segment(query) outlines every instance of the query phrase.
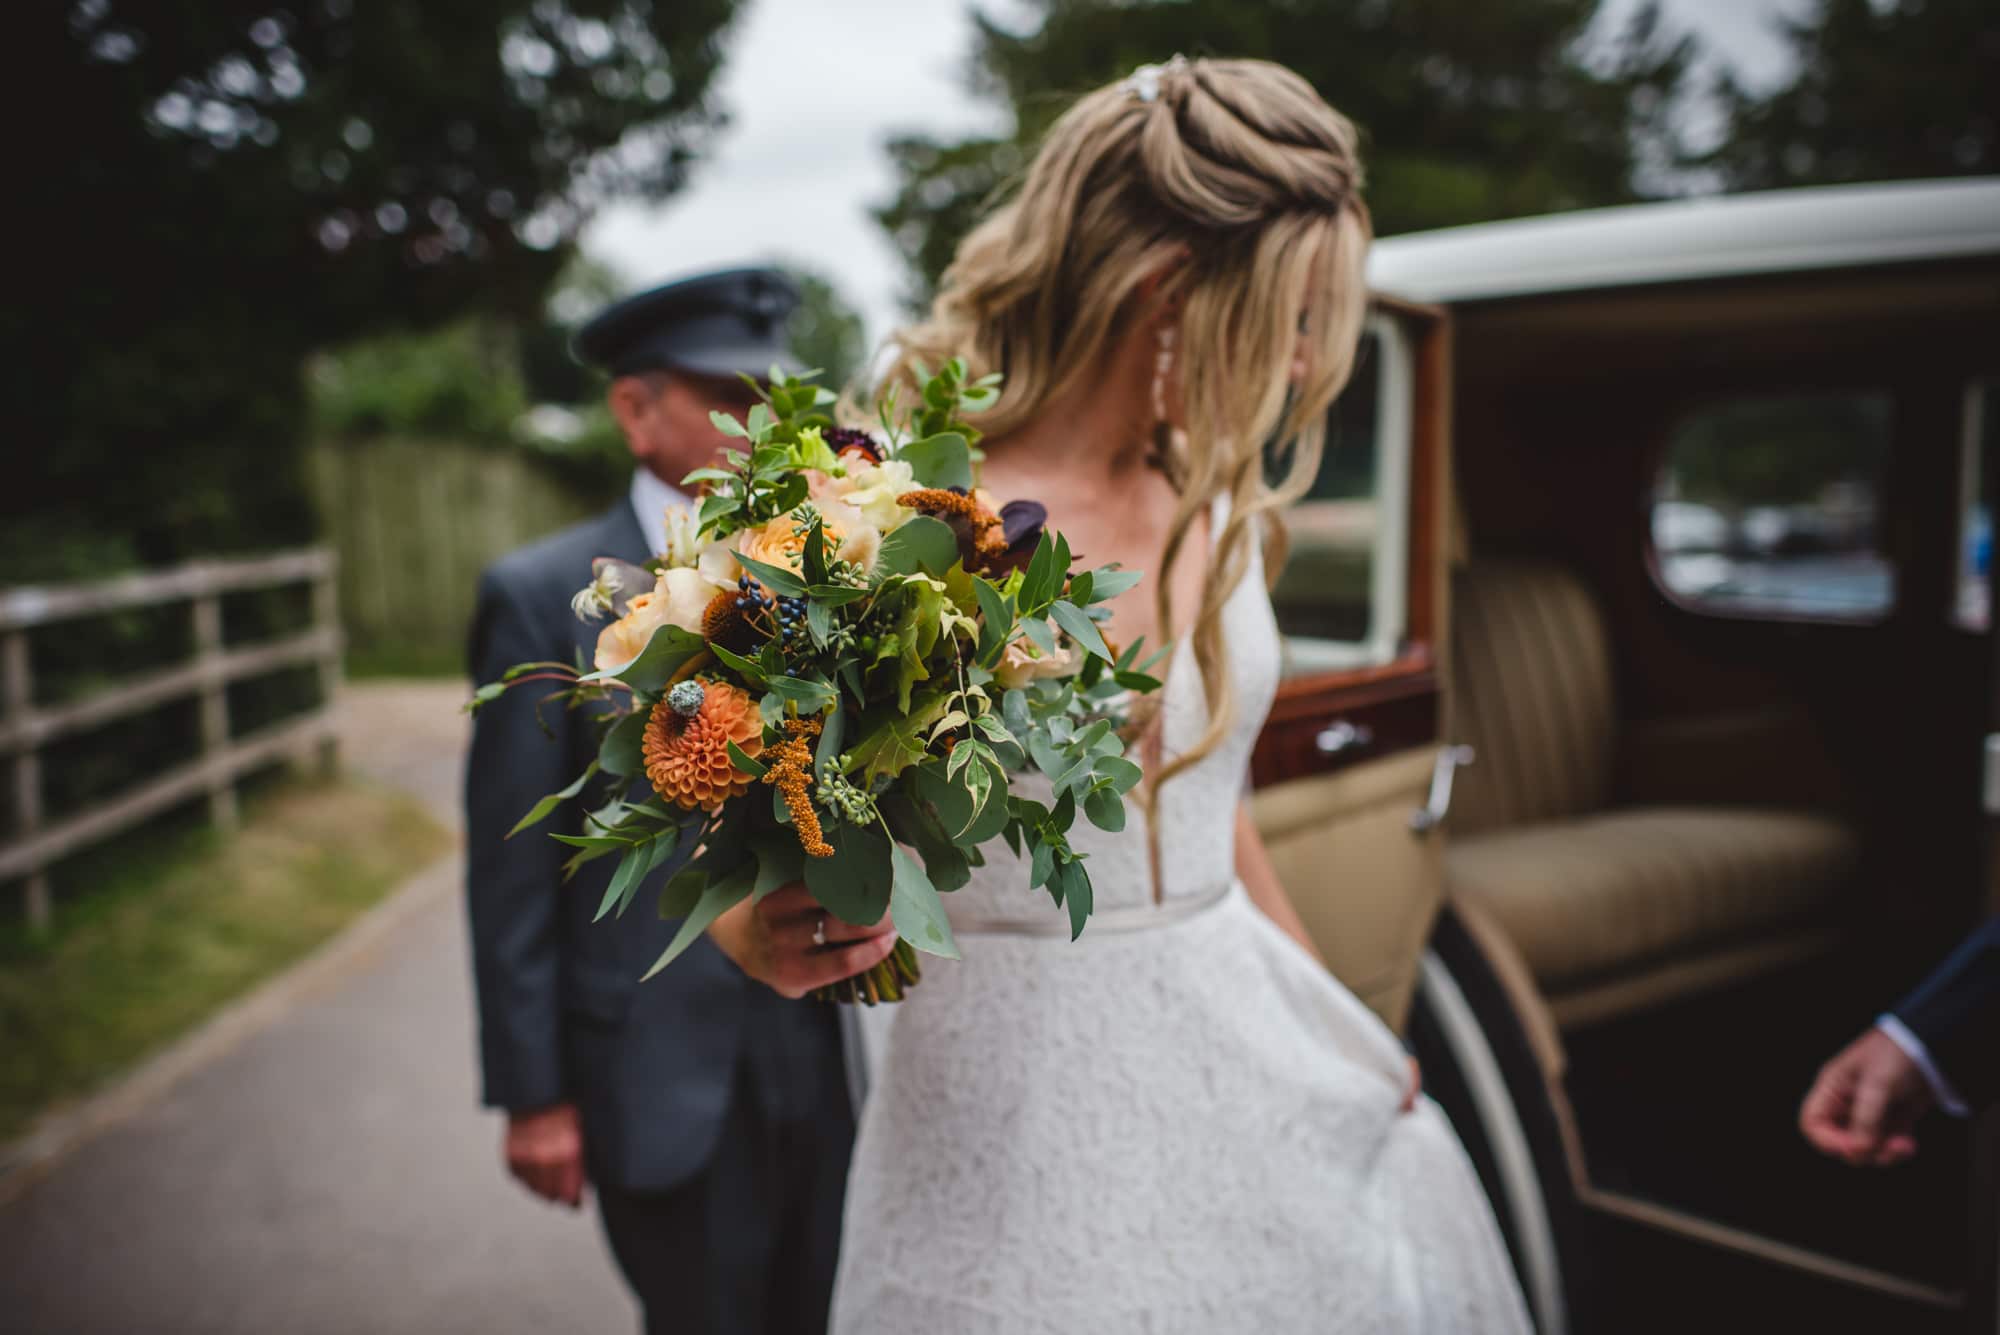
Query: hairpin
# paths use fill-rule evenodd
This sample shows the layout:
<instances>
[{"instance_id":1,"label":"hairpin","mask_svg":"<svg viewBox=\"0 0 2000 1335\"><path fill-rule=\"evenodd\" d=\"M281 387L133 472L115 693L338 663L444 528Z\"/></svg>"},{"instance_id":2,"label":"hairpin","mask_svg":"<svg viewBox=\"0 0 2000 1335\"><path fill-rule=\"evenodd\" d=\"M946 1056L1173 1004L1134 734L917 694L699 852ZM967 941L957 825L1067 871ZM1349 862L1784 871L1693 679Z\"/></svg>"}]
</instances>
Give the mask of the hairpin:
<instances>
[{"instance_id":1,"label":"hairpin","mask_svg":"<svg viewBox=\"0 0 2000 1335\"><path fill-rule=\"evenodd\" d=\"M1159 95L1161 79L1165 74L1179 72L1186 69L1189 63L1184 55L1176 54L1164 63L1150 63L1139 66L1120 85L1126 94L1148 103L1156 101Z\"/></svg>"}]
</instances>

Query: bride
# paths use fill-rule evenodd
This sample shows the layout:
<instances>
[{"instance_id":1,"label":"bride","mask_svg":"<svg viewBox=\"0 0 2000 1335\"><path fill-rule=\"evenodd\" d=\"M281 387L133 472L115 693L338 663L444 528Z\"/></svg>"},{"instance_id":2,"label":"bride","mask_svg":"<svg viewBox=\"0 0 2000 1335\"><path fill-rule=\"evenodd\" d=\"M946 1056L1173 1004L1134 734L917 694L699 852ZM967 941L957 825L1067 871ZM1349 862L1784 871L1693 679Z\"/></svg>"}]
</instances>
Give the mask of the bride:
<instances>
[{"instance_id":1,"label":"bride","mask_svg":"<svg viewBox=\"0 0 2000 1335\"><path fill-rule=\"evenodd\" d=\"M1139 738L1150 794L1125 830L1111 835L1079 821L1069 837L1089 858L1098 909L1080 940L1003 847L947 901L964 961L934 961L898 1014L852 1162L833 1324L838 1332L1525 1331L1528 1325L1501 1240L1470 1165L1440 1112L1404 1091L1409 1072L1397 1039L1326 971L1271 868L1243 802L1248 754L1276 689L1279 642L1265 586L1278 509L1305 491L1318 467L1323 420L1352 367L1364 306L1363 259L1370 232L1352 126L1295 74L1263 61L1178 59L1086 96L1053 127L1016 193L964 241L926 321L898 335L897 377L955 355L1006 376L1002 403L985 417L985 484L999 500L1035 498L1089 565L1118 561L1150 577L1114 604L1114 636L1175 643L1158 711ZM710 931L744 969L791 996L874 963L894 943L891 927L828 924L800 888L730 911Z\"/></svg>"}]
</instances>

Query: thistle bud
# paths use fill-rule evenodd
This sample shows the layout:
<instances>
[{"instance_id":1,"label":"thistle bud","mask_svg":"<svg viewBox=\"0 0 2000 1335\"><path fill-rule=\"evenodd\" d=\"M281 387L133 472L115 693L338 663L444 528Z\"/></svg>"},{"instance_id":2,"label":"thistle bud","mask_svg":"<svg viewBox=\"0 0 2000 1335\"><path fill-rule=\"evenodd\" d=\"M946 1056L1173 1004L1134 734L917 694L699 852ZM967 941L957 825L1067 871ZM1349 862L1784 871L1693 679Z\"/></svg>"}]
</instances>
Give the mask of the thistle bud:
<instances>
[{"instance_id":1,"label":"thistle bud","mask_svg":"<svg viewBox=\"0 0 2000 1335\"><path fill-rule=\"evenodd\" d=\"M675 683L667 693L666 701L670 709L682 717L692 717L701 711L705 698L705 690L700 682L690 679Z\"/></svg>"}]
</instances>

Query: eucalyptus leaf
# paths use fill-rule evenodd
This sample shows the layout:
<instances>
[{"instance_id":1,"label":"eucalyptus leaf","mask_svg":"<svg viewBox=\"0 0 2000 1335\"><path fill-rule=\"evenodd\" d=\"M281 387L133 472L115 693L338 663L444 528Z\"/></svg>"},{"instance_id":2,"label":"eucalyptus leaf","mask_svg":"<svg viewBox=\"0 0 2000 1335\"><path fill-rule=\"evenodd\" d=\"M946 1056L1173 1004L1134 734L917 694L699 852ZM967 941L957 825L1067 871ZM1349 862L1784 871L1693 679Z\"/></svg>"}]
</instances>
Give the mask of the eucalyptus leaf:
<instances>
[{"instance_id":1,"label":"eucalyptus leaf","mask_svg":"<svg viewBox=\"0 0 2000 1335\"><path fill-rule=\"evenodd\" d=\"M1114 833L1122 831L1126 824L1126 814L1123 802L1118 792L1112 787L1093 787L1084 798L1085 814L1092 824L1105 831Z\"/></svg>"},{"instance_id":2,"label":"eucalyptus leaf","mask_svg":"<svg viewBox=\"0 0 2000 1335\"><path fill-rule=\"evenodd\" d=\"M719 661L739 674L751 685L760 686L765 684L766 674L757 660L747 658L719 643L711 642L709 648Z\"/></svg>"},{"instance_id":3,"label":"eucalyptus leaf","mask_svg":"<svg viewBox=\"0 0 2000 1335\"><path fill-rule=\"evenodd\" d=\"M688 662L707 649L706 641L699 635L671 625L662 625L653 632L646 645L634 659L617 669L595 672L579 678L580 685L617 678L637 692L658 692Z\"/></svg>"},{"instance_id":4,"label":"eucalyptus leaf","mask_svg":"<svg viewBox=\"0 0 2000 1335\"><path fill-rule=\"evenodd\" d=\"M1075 601L1093 604L1102 603L1123 593L1138 584L1144 577L1142 572L1126 570L1111 566L1104 566L1088 572L1091 579L1089 597L1076 597Z\"/></svg>"},{"instance_id":5,"label":"eucalyptus leaf","mask_svg":"<svg viewBox=\"0 0 2000 1335\"><path fill-rule=\"evenodd\" d=\"M830 769L835 769L845 741L846 710L837 704L823 716L821 730L816 746L814 758L814 768L816 775L825 775Z\"/></svg>"},{"instance_id":6,"label":"eucalyptus leaf","mask_svg":"<svg viewBox=\"0 0 2000 1335\"><path fill-rule=\"evenodd\" d=\"M600 769L600 761L592 761L577 779L558 792L544 796L521 819L508 833L507 839L542 821L564 802L577 797L587 783Z\"/></svg>"},{"instance_id":7,"label":"eucalyptus leaf","mask_svg":"<svg viewBox=\"0 0 2000 1335\"><path fill-rule=\"evenodd\" d=\"M609 729L600 745L598 763L604 772L621 777L635 776L643 771L642 744L650 711L635 710L621 719Z\"/></svg>"},{"instance_id":8,"label":"eucalyptus leaf","mask_svg":"<svg viewBox=\"0 0 2000 1335\"><path fill-rule=\"evenodd\" d=\"M761 778L766 770L766 766L743 750L734 740L726 742L727 753L736 769L754 779Z\"/></svg>"},{"instance_id":9,"label":"eucalyptus leaf","mask_svg":"<svg viewBox=\"0 0 2000 1335\"><path fill-rule=\"evenodd\" d=\"M781 827L765 829L753 835L750 842L757 859L757 870L753 890L754 899L760 901L778 889L803 880L806 857L796 837L790 830Z\"/></svg>"},{"instance_id":10,"label":"eucalyptus leaf","mask_svg":"<svg viewBox=\"0 0 2000 1335\"><path fill-rule=\"evenodd\" d=\"M1114 659L1096 625L1082 609L1067 601L1059 601L1051 604L1050 613L1061 627L1090 653L1108 662Z\"/></svg>"},{"instance_id":11,"label":"eucalyptus leaf","mask_svg":"<svg viewBox=\"0 0 2000 1335\"><path fill-rule=\"evenodd\" d=\"M1025 635L1044 656L1053 656L1056 652L1054 634L1046 621L1039 618L1023 618L1018 624Z\"/></svg>"},{"instance_id":12,"label":"eucalyptus leaf","mask_svg":"<svg viewBox=\"0 0 2000 1335\"><path fill-rule=\"evenodd\" d=\"M806 606L807 627L815 648L823 649L828 645L833 629L833 610L828 604L813 598Z\"/></svg>"},{"instance_id":13,"label":"eucalyptus leaf","mask_svg":"<svg viewBox=\"0 0 2000 1335\"><path fill-rule=\"evenodd\" d=\"M1051 846L1036 836L1033 841L1031 858L1029 887L1034 888L1047 884L1055 870L1055 861L1054 852Z\"/></svg>"},{"instance_id":14,"label":"eucalyptus leaf","mask_svg":"<svg viewBox=\"0 0 2000 1335\"><path fill-rule=\"evenodd\" d=\"M882 813L896 839L914 848L921 859L928 877L941 893L962 888L970 880L970 865L965 851L955 845L931 808L908 793L893 790L878 799Z\"/></svg>"},{"instance_id":15,"label":"eucalyptus leaf","mask_svg":"<svg viewBox=\"0 0 2000 1335\"><path fill-rule=\"evenodd\" d=\"M981 631L977 654L980 661L995 661L1013 628L1014 616L1010 603L991 581L975 577L973 587L981 615Z\"/></svg>"},{"instance_id":16,"label":"eucalyptus leaf","mask_svg":"<svg viewBox=\"0 0 2000 1335\"><path fill-rule=\"evenodd\" d=\"M768 690L782 699L800 706L802 713L817 712L835 701L838 695L832 686L822 681L789 676L775 676L768 679Z\"/></svg>"},{"instance_id":17,"label":"eucalyptus leaf","mask_svg":"<svg viewBox=\"0 0 2000 1335\"><path fill-rule=\"evenodd\" d=\"M738 563L751 573L774 596L796 597L805 595L807 585L797 574L787 569L745 556L739 553L735 556Z\"/></svg>"},{"instance_id":18,"label":"eucalyptus leaf","mask_svg":"<svg viewBox=\"0 0 2000 1335\"><path fill-rule=\"evenodd\" d=\"M1120 794L1127 792L1138 783L1143 776L1139 765L1120 756L1103 755L1095 758L1093 768L1096 775L1102 778L1109 779Z\"/></svg>"},{"instance_id":19,"label":"eucalyptus leaf","mask_svg":"<svg viewBox=\"0 0 2000 1335\"><path fill-rule=\"evenodd\" d=\"M898 451L898 458L910 465L914 479L921 486L931 488L970 488L973 484L969 446L965 437L955 432L945 432L908 443Z\"/></svg>"},{"instance_id":20,"label":"eucalyptus leaf","mask_svg":"<svg viewBox=\"0 0 2000 1335\"><path fill-rule=\"evenodd\" d=\"M825 829L825 837L835 851L832 856L806 858L804 880L808 889L823 908L851 925L864 926L878 922L888 908L891 889L890 841L877 827L841 824Z\"/></svg>"},{"instance_id":21,"label":"eucalyptus leaf","mask_svg":"<svg viewBox=\"0 0 2000 1335\"><path fill-rule=\"evenodd\" d=\"M961 959L939 893L920 866L899 847L892 844L890 853L893 873L890 907L893 922L899 935L919 950L948 959Z\"/></svg>"},{"instance_id":22,"label":"eucalyptus leaf","mask_svg":"<svg viewBox=\"0 0 2000 1335\"><path fill-rule=\"evenodd\" d=\"M1080 859L1063 862L1060 872L1065 905L1068 911L1072 927L1072 941L1080 936L1093 907L1093 887Z\"/></svg>"},{"instance_id":23,"label":"eucalyptus leaf","mask_svg":"<svg viewBox=\"0 0 2000 1335\"><path fill-rule=\"evenodd\" d=\"M705 889L696 903L683 919L680 928L666 949L643 977L651 978L687 949L719 916L751 893L756 871L754 861L746 861L719 880Z\"/></svg>"},{"instance_id":24,"label":"eucalyptus leaf","mask_svg":"<svg viewBox=\"0 0 2000 1335\"><path fill-rule=\"evenodd\" d=\"M876 575L908 575L920 572L942 577L958 559L957 539L948 525L929 516L917 515L907 520L882 539L875 564Z\"/></svg>"}]
</instances>

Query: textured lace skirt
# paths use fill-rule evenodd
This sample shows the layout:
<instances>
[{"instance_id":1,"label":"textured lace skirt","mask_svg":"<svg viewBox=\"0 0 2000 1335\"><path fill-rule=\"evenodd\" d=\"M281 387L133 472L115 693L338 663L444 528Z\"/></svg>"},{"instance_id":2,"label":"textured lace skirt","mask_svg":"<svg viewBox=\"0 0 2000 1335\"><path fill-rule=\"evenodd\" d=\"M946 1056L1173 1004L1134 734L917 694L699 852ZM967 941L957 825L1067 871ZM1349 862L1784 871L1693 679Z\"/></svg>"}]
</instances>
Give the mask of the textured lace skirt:
<instances>
[{"instance_id":1,"label":"textured lace skirt","mask_svg":"<svg viewBox=\"0 0 2000 1335\"><path fill-rule=\"evenodd\" d=\"M1132 931L1087 929L1082 941L965 933L962 963L927 962L925 983L898 1009L861 1125L849 1190L833 1330L854 1335L947 1332L1517 1332L1529 1327L1502 1241L1473 1171L1444 1116L1429 1102L1400 1115L1407 1059L1392 1033L1235 888L1214 905Z\"/></svg>"}]
</instances>

